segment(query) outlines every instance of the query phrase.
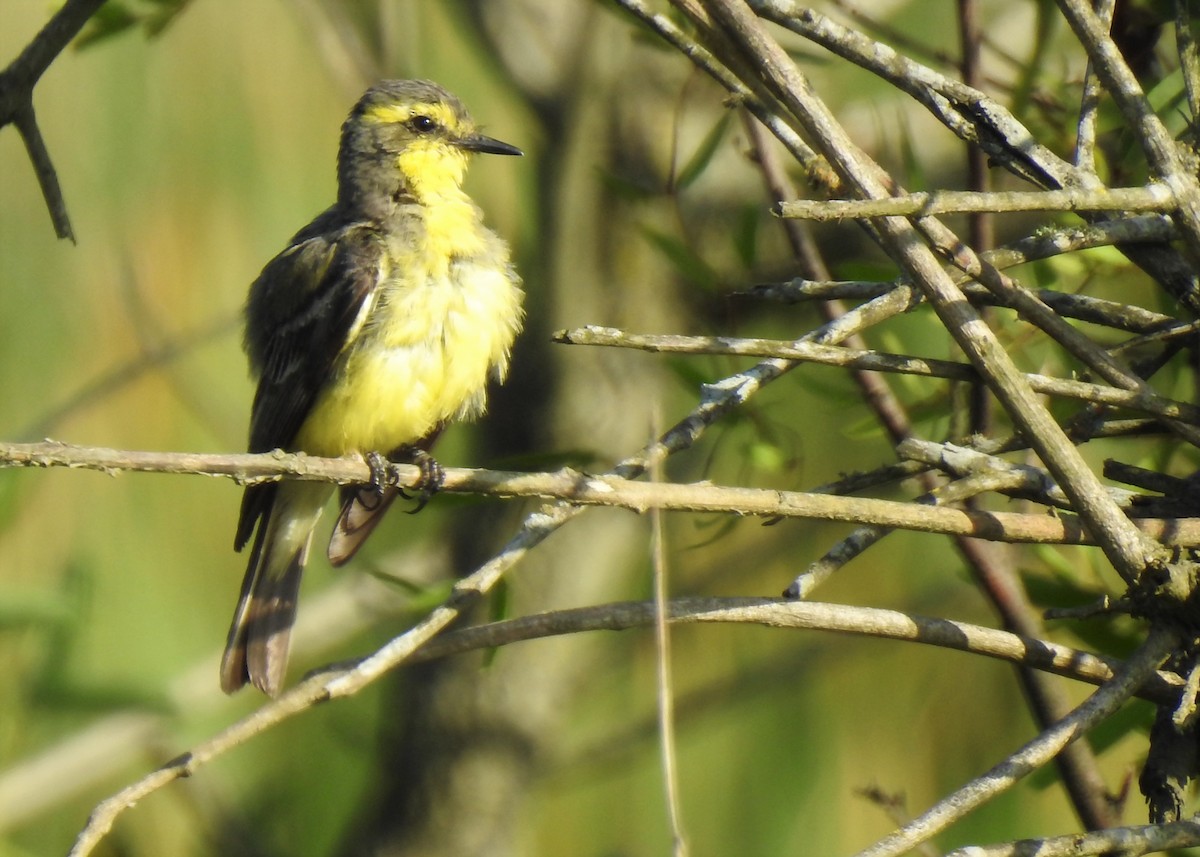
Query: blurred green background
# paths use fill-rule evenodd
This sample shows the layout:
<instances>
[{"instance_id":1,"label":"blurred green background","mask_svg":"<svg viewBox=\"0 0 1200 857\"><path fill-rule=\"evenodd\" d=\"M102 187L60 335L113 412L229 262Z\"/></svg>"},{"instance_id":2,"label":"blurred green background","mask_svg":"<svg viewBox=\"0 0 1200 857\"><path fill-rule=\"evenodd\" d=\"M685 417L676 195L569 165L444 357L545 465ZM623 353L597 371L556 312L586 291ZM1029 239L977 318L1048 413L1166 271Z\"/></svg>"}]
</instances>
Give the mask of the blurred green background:
<instances>
[{"instance_id":1,"label":"blurred green background","mask_svg":"<svg viewBox=\"0 0 1200 857\"><path fill-rule=\"evenodd\" d=\"M607 5L582 1L366 3L194 0L154 39L135 29L61 56L36 91L37 112L63 185L79 246L56 240L20 140L12 128L0 133L0 437L158 450L242 451L251 396L237 318L248 284L290 235L333 200L337 131L350 105L375 77L432 77L460 96L489 134L524 148L524 159L477 159L467 183L491 225L511 242L528 288L529 325L506 387L481 425L453 429L438 449L445 464L535 469L565 462L599 471L687 413L703 381L718 380L749 361L609 353L549 346L552 329L593 323L646 331L794 337L817 324L815 312L728 299L729 291L795 273L737 120L722 127L722 93ZM670 847L654 723L655 649L649 630L519 644L501 652L408 670L358 697L311 711L146 800L119 820L101 855L531 854L652 855ZM57 471L0 471L0 853L0 857L65 853L94 802L254 708L261 698L219 694L216 664L245 563L230 550L240 490L228 480ZM915 647L774 629L683 627L673 633L682 811L693 854L848 854L892 828L886 814L857 793L868 786L905 794L914 813L1030 738L1033 729L1008 666ZM530 504L440 497L416 518L392 513L361 560L335 575L320 558L308 569L293 673L372 650L434 602L448 581L497 549ZM783 379L669 465L667 477L802 489L890 460L890 450L843 372L809 367ZM629 513L589 510L511 574L499 609L507 615L649 595L649 520ZM846 528L678 515L666 522L673 594L775 595ZM951 138L877 82L809 50L805 65L855 134L912 186L961 186L961 152ZM993 623L952 548L935 537L899 535L843 572L819 597ZM1050 775L1024 784L943 837L942 846L1068 832L1078 826ZM953 2L892 3L888 21L922 42L954 53ZM840 277L893 275L850 226L817 231ZM47 19L47 3L5 0L0 28L0 61L9 62ZM1014 561L1036 574L1065 568L1090 584L1112 583L1091 552L1019 551ZM881 342L938 357L952 353L935 321L919 312L887 327ZM904 379L896 384L931 436L946 433L941 385ZM1135 773L1143 742L1120 734L1101 759L1112 790ZM992 7L994 26L1029 33L1036 3ZM684 188L670 186L689 161L705 168ZM718 142L712 160L694 161L707 139Z\"/></svg>"}]
</instances>

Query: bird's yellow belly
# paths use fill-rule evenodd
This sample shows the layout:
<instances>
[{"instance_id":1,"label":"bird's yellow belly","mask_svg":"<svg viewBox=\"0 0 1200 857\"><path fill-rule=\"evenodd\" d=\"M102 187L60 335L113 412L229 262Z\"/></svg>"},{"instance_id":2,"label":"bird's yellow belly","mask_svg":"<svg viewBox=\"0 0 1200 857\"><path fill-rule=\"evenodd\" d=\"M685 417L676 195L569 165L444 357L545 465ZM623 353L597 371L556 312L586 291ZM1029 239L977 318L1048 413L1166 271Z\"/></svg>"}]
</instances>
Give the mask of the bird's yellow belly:
<instances>
[{"instance_id":1,"label":"bird's yellow belly","mask_svg":"<svg viewBox=\"0 0 1200 857\"><path fill-rule=\"evenodd\" d=\"M414 286L400 282L384 284L360 334L341 356L345 364L334 372L334 380L321 393L296 438L296 447L313 455L335 456L372 451L388 452L421 439L447 420L476 418L485 409L486 384L491 375L503 376L520 317L520 292L507 272L458 262L445 275Z\"/></svg>"}]
</instances>

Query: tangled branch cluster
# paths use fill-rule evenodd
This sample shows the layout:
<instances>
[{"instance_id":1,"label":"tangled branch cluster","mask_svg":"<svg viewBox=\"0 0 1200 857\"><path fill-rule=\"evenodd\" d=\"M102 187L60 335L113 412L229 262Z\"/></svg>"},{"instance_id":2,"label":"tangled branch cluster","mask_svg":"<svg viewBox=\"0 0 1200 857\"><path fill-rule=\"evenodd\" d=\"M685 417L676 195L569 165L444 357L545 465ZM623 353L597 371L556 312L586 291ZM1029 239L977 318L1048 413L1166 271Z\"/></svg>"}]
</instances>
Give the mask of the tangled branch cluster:
<instances>
[{"instance_id":1,"label":"tangled branch cluster","mask_svg":"<svg viewBox=\"0 0 1200 857\"><path fill-rule=\"evenodd\" d=\"M1099 474L1080 449L1095 439L1155 436L1200 446L1200 407L1157 392L1154 375L1191 357L1200 313L1200 191L1194 151L1169 133L1107 30L1112 3L1059 0L1061 12L1089 57L1073 157L1061 158L1000 101L844 24L789 0L671 0L683 23L640 0L614 1L729 91L731 103L748 115L745 127L803 276L754 290L755 300L818 301L825 323L789 341L644 335L595 327L559 333L560 343L762 358L754 366L705 387L696 408L654 442L601 475L447 472L447 489L550 497L496 557L456 584L450 600L360 664L311 677L275 701L100 805L73 853L87 854L124 808L250 737L322 700L352 694L405 661L550 634L651 623L656 613L647 605L616 605L443 633L532 548L594 504L849 520L860 526L799 575L780 601L669 604L671 621L740 621L846 630L962 647L1025 664L1020 676L1043 730L1032 742L864 852L861 857L904 854L1052 758L1056 760L1079 817L1094 834L1039 841L1037 854L1139 853L1200 844L1200 828L1184 817L1185 786L1198 774L1200 735L1196 717L1198 616L1196 481L1112 462ZM896 446L899 463L804 494L633 482L665 458L694 444L709 426L806 361L848 369ZM907 95L970 147L1025 184L1025 191L909 194L853 140L790 55L788 38L796 38L876 75ZM1014 635L869 611L845 613L805 602L833 573L899 528L923 529L951 536ZM1039 617L1009 573L978 547L979 539L1094 543L1126 584L1088 612L1131 614L1143 620L1146 634L1138 651L1123 663L1042 643ZM281 456L141 456L59 446L7 444L0 448L0 463L224 474L244 481L282 476L361 482L364 465ZM1159 706L1140 783L1150 807L1150 825L1122 828L1082 736L1137 694ZM1114 246L1171 298L1177 313L1067 292L1030 289L1007 272L1020 264L1102 246ZM999 403L1004 418L973 417L971 430L950 441L921 439L885 377L900 372L974 386ZM891 282L838 281L829 276L803 221L852 219L894 262L901 274ZM940 214L1013 211L1074 211L1081 224L1043 229L1003 247L977 246L949 229ZM873 350L863 334L923 305L931 308L966 359L953 361ZM1101 98L1111 99L1143 152L1139 186L1107 187L1097 166L1096 114ZM1024 372L998 335L990 307L1006 307L1083 368L1079 378ZM1176 36L1191 118L1200 114L1200 77L1185 3L1180 1ZM1084 704L1071 708L1036 670L1056 671L1102 685ZM905 479L919 479L922 492L907 504L848 496ZM992 494L1042 506L1034 515L988 513L973 505ZM800 200L787 175L796 166L821 200ZM972 855L1029 853L1020 842L971 851ZM1052 398L1075 403L1067 416L1055 418L1047 404Z\"/></svg>"},{"instance_id":2,"label":"tangled branch cluster","mask_svg":"<svg viewBox=\"0 0 1200 857\"><path fill-rule=\"evenodd\" d=\"M1137 492L1107 488L1078 449L1094 438L1164 432L1194 447L1200 439L1190 403L1169 414L1148 380L1173 361L1185 360L1196 343L1197 265L1200 253L1200 191L1194 150L1167 130L1107 29L1113 4L1060 0L1059 8L1089 60L1073 160L1058 156L1000 102L812 9L787 0L678 0L672 5L686 17L687 29L638 0L619 2L718 82L781 143L814 190L830 201L797 200L782 171L759 149L759 160L783 218L830 220L852 218L903 272L892 284L831 282L798 228L793 244L806 277L758 290L760 298L825 301L827 324L790 342L637 337L591 330L564 333L563 340L666 350L770 356L772 371L786 372L804 360L850 367L894 439L901 460L923 475L928 492L916 501L931 505L968 502L987 493L1003 493L1076 515L1128 587L1107 604L1145 619L1149 634L1127 671L1165 660L1180 677L1196 674L1197 566L1192 552L1169 548L1136 528L1132 519L1151 507L1177 518L1195 514L1194 481L1111 463L1108 474L1144 490ZM917 102L964 142L1035 190L1009 193L909 193L852 139L789 53L784 39L768 22L882 78ZM1005 272L1013 264L1096 245L1112 244L1172 297L1180 316L1073 295L1031 290ZM1069 714L1033 679L1025 680L1045 729L1037 741L862 854L903 854L1029 770L1030 755L1043 763L1081 734L1081 722L1115 683ZM956 446L918 441L886 383L867 371L921 374L976 382L999 402L1013 431L1006 436L987 423ZM1164 824L1182 819L1184 785L1198 773L1194 694L1160 707L1141 781L1153 822ZM944 212L1004 212L1021 210L1075 211L1085 223L1081 228L1041 232L1000 250L974 247L939 219ZM860 334L921 303L929 304L969 362L962 364L871 351ZM1008 307L1083 366L1095 385L1022 373L981 308ZM1143 186L1108 188L1098 174L1095 123L1100 94L1114 102L1143 153ZM1093 829L1114 826L1086 751L1070 751L1062 770L1080 816ZM788 588L788 597L807 597L830 573L886 536L888 528L868 524L829 551ZM1011 625L1036 634L1037 624L994 567L959 542L986 589ZM1186 5L1179 2L1175 35L1193 123L1200 103L1200 78ZM1074 398L1083 404L1066 419L1055 419L1042 396ZM1080 319L1126 336L1114 347L1068 322ZM1017 465L999 455L1021 449L1036 453L1038 466ZM1098 845L1054 853L1102 853L1117 841L1102 837ZM1145 839L1130 854L1158 848Z\"/></svg>"}]
</instances>

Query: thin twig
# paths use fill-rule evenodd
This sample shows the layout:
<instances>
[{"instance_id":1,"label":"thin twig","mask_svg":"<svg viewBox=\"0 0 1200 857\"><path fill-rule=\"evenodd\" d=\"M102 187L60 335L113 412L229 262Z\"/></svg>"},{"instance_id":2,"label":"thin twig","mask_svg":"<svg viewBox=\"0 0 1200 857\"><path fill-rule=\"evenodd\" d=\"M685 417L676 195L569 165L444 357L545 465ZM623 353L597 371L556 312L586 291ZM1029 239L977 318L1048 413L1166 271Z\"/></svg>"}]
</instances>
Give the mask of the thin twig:
<instances>
[{"instance_id":1,"label":"thin twig","mask_svg":"<svg viewBox=\"0 0 1200 857\"><path fill-rule=\"evenodd\" d=\"M871 786L856 790L856 794L860 796L883 811L895 826L901 826L909 822L912 818L907 809L905 796L903 792L888 793L878 786ZM935 847L933 843L927 842L919 845L913 852L923 857L942 857L942 852Z\"/></svg>"},{"instance_id":2,"label":"thin twig","mask_svg":"<svg viewBox=\"0 0 1200 857\"><path fill-rule=\"evenodd\" d=\"M1117 855L1132 857L1200 845L1200 821L1178 821L1173 823L1121 827L1081 834L1076 834L985 846L975 845L949 852L945 857L1026 857L1031 854L1040 857L1087 857L1091 855Z\"/></svg>"},{"instance_id":3,"label":"thin twig","mask_svg":"<svg viewBox=\"0 0 1200 857\"><path fill-rule=\"evenodd\" d=\"M1200 54L1192 29L1192 20L1193 14L1189 7L1187 0L1175 0L1175 28L1177 51L1191 118L1193 125L1200 120ZM1105 0L1111 3L1115 0Z\"/></svg>"},{"instance_id":4,"label":"thin twig","mask_svg":"<svg viewBox=\"0 0 1200 857\"><path fill-rule=\"evenodd\" d=\"M626 347L653 352L710 355L716 354L781 358L856 369L972 382L979 380L979 375L971 365L957 362L802 342L788 343L775 340L697 336L640 334L594 326L579 329L558 331L553 336L554 341L565 344ZM1200 407L1150 394L1036 374L1021 375L1032 391L1113 407L1122 407L1200 426Z\"/></svg>"},{"instance_id":5,"label":"thin twig","mask_svg":"<svg viewBox=\"0 0 1200 857\"><path fill-rule=\"evenodd\" d=\"M878 608L809 601L803 602L755 598L676 597L666 602L671 624L744 623L800 630L820 630L926 644L995 658L1095 685L1105 684L1121 669L1120 661L1048 641L969 623ZM617 631L648 627L654 623L655 607L651 600L605 604L540 613L448 632L421 648L413 659L418 661L564 634L588 631ZM1138 696L1152 702L1176 705L1184 680L1174 673L1163 669L1150 675L1137 691Z\"/></svg>"},{"instance_id":6,"label":"thin twig","mask_svg":"<svg viewBox=\"0 0 1200 857\"><path fill-rule=\"evenodd\" d=\"M653 582L654 630L657 659L657 714L660 737L659 742L668 820L674 857L688 857L687 838L683 827L678 776L674 721L674 693L672 677L667 586L667 564L662 510L652 510L650 517L651 529L651 557ZM651 472L654 483L661 482L660 468L656 466Z\"/></svg>"},{"instance_id":7,"label":"thin twig","mask_svg":"<svg viewBox=\"0 0 1200 857\"><path fill-rule=\"evenodd\" d=\"M1077 167L1093 175L1097 174L1095 157L1096 139L1096 124L1101 96L1103 91L1090 59L1085 72L1077 130L1074 162ZM1096 7L1097 15L1107 29L1111 24L1116 0L1098 0Z\"/></svg>"},{"instance_id":8,"label":"thin twig","mask_svg":"<svg viewBox=\"0 0 1200 857\"><path fill-rule=\"evenodd\" d=\"M1095 247L1138 242L1161 242L1171 240L1174 234L1169 222L1161 218L1141 216L1070 228L1041 229L1031 236L983 254L982 259L994 267L1003 269L1033 261ZM1035 291L1036 296L1060 315L1142 334L1184 324L1173 317L1135 306L1083 295L1043 289ZM740 294L789 301L838 298L853 299L871 299L906 285L904 280L820 282L799 278L783 283L761 285ZM950 275L973 303L1008 306L1003 295L994 293L972 281L968 274L951 268Z\"/></svg>"},{"instance_id":9,"label":"thin twig","mask_svg":"<svg viewBox=\"0 0 1200 857\"><path fill-rule=\"evenodd\" d=\"M1200 664L1193 664L1186 678L1184 686L1180 695L1180 700L1172 715L1172 720L1175 727L1180 733L1184 733L1191 728L1200 708L1197 707L1197 696L1200 691Z\"/></svg>"},{"instance_id":10,"label":"thin twig","mask_svg":"<svg viewBox=\"0 0 1200 857\"><path fill-rule=\"evenodd\" d=\"M796 0L750 0L755 12L856 65L868 70L909 95L964 141L982 147L993 161L1042 188L1088 187L1089 183L1077 181L1075 168L1048 149L1005 107L979 90L900 54L891 45L872 39L841 24Z\"/></svg>"},{"instance_id":11,"label":"thin twig","mask_svg":"<svg viewBox=\"0 0 1200 857\"><path fill-rule=\"evenodd\" d=\"M838 180L826 161L814 151L780 116L769 109L750 88L716 58L711 51L687 34L668 17L650 9L643 0L614 0L615 3L630 13L697 66L727 88L734 98L777 137L804 169L808 179L818 186L830 188L837 186Z\"/></svg>"},{"instance_id":12,"label":"thin twig","mask_svg":"<svg viewBox=\"0 0 1200 857\"><path fill-rule=\"evenodd\" d=\"M9 124L15 124L26 147L57 235L61 239L75 240L58 177L37 123L33 102L34 89L44 73L89 19L103 4L105 0L67 0L16 58L0 74L0 129Z\"/></svg>"},{"instance_id":13,"label":"thin twig","mask_svg":"<svg viewBox=\"0 0 1200 857\"><path fill-rule=\"evenodd\" d=\"M920 462L945 471L957 478L983 473L1005 473L1021 476L1012 493L1031 498L1044 505L1064 509L1069 508L1070 501L1045 470L1031 465L1015 463L983 452L953 443L940 443L914 438L897 445L897 453L900 457ZM1118 488L1110 488L1109 493L1117 504L1123 508L1128 508L1142 495Z\"/></svg>"},{"instance_id":14,"label":"thin twig","mask_svg":"<svg viewBox=\"0 0 1200 857\"><path fill-rule=\"evenodd\" d=\"M891 533L891 529L878 526L863 526L857 528L848 536L836 544L820 558L808 566L784 591L783 596L790 599L808 599L815 589L841 568ZM988 492L1005 492L1017 489L1026 482L1023 475L1010 472L995 471L972 475L932 489L917 499L917 503L930 506L941 506L962 502Z\"/></svg>"},{"instance_id":15,"label":"thin twig","mask_svg":"<svg viewBox=\"0 0 1200 857\"><path fill-rule=\"evenodd\" d=\"M911 434L912 428L910 419L887 379L875 374L854 369L850 374L865 402L894 443ZM764 126L748 115L744 124L752 144L752 156L759 166L771 198L794 198L797 194L790 177L771 146ZM803 271L814 277L828 278L830 276L808 224L791 219L782 219L781 224L795 258ZM826 300L819 303L819 312L829 323L846 315L847 308L839 300ZM865 350L867 344L862 335L856 333L845 338L844 345Z\"/></svg>"},{"instance_id":16,"label":"thin twig","mask_svg":"<svg viewBox=\"0 0 1200 857\"><path fill-rule=\"evenodd\" d=\"M1033 292L1039 299L1061 316L1136 334L1156 334L1160 336L1177 336L1197 332L1197 322L1183 322L1171 316L1140 307L1083 294L1066 293L1048 289L1041 289ZM817 281L795 279L780 283L763 285L741 294L790 302L833 299L872 299L900 286L895 282L865 281ZM957 272L956 281L962 280L964 295L975 305L1008 307L1003 297L969 281L967 275Z\"/></svg>"}]
</instances>

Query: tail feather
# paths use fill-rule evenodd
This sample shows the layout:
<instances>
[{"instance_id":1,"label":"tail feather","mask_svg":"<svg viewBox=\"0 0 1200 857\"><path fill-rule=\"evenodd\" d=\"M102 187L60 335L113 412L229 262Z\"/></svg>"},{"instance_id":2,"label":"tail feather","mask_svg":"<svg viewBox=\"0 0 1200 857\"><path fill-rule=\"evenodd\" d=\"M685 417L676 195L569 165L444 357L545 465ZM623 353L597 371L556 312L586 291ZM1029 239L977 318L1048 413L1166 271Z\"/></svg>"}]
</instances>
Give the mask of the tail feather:
<instances>
[{"instance_id":1,"label":"tail feather","mask_svg":"<svg viewBox=\"0 0 1200 857\"><path fill-rule=\"evenodd\" d=\"M246 572L243 578L240 595L228 634L226 646L222 659L220 673L222 690L228 694L240 689L249 679L246 662L247 615L253 598L265 538L268 528L265 521L258 529L250 555Z\"/></svg>"},{"instance_id":2,"label":"tail feather","mask_svg":"<svg viewBox=\"0 0 1200 857\"><path fill-rule=\"evenodd\" d=\"M399 487L388 485L349 485L341 489L341 508L327 548L328 559L334 567L340 567L354 556L382 519L390 506L400 494ZM429 452L444 428L444 422L418 440L392 450L388 458L394 461L407 460L422 467L423 478L428 478L426 463L432 464L437 481L433 491L440 486L442 471Z\"/></svg>"},{"instance_id":3,"label":"tail feather","mask_svg":"<svg viewBox=\"0 0 1200 857\"><path fill-rule=\"evenodd\" d=\"M291 557L282 575L275 578L264 576L249 607L246 624L245 655L247 677L255 687L272 697L277 695L284 682L289 655L290 632L295 619L299 588L308 548L307 543L299 553Z\"/></svg>"},{"instance_id":4,"label":"tail feather","mask_svg":"<svg viewBox=\"0 0 1200 857\"><path fill-rule=\"evenodd\" d=\"M315 483L289 483L280 487L271 506L264 512L249 560L239 600L231 625L221 666L221 687L228 694L249 683L271 696L276 696L283 685L286 674L291 627L295 618L299 587L313 532L332 487Z\"/></svg>"},{"instance_id":5,"label":"tail feather","mask_svg":"<svg viewBox=\"0 0 1200 857\"><path fill-rule=\"evenodd\" d=\"M342 490L342 506L332 532L327 550L328 559L334 567L339 567L349 561L357 552L381 520L391 504L399 495L399 489L389 486L377 491L371 487L348 486Z\"/></svg>"}]
</instances>

